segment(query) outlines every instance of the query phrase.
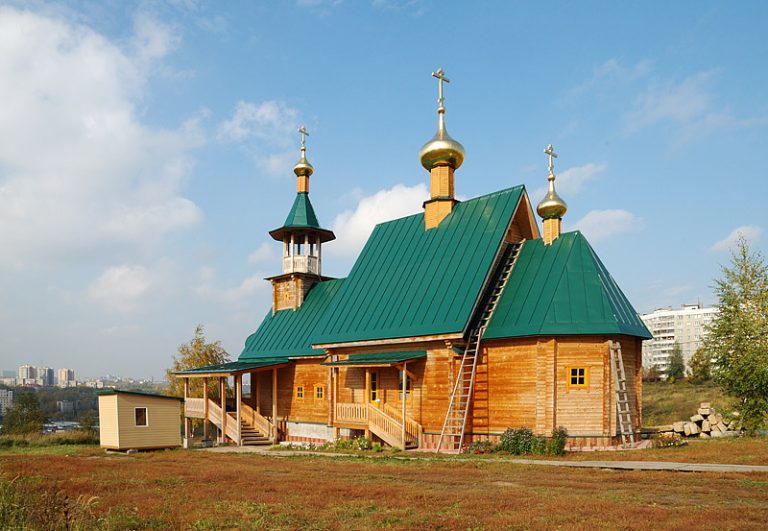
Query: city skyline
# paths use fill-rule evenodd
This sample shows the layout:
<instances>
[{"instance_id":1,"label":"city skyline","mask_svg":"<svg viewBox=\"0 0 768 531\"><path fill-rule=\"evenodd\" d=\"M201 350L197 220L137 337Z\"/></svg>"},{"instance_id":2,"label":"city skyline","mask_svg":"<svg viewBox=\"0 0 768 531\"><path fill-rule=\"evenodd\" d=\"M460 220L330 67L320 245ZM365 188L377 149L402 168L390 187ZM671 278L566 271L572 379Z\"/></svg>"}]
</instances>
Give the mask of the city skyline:
<instances>
[{"instance_id":1,"label":"city skyline","mask_svg":"<svg viewBox=\"0 0 768 531\"><path fill-rule=\"evenodd\" d=\"M761 29L768 20L768 4L746 1L737 9L719 3L618 5L553 3L546 9L497 1L469 6L415 0L362 3L302 0L282 3L112 2L6 2L0 9L0 77L16 81L0 86L5 111L0 114L0 297L0 367L8 369L24 364L75 367L78 374L118 373L161 378L180 345L190 340L198 323L235 358L270 306L268 277L280 271L280 247L267 234L284 220L294 195L293 165L299 157L299 125L307 126L307 155L314 167L311 196L319 221L338 237L323 248L324 273L345 277L375 223L421 211L429 176L418 163L418 150L435 132L437 90L431 72L442 66L451 82L444 88L448 131L466 147L466 161L456 173L456 192L460 200L523 183L534 205L546 190L547 144L555 145L558 192L569 206L562 227L583 232L639 313L699 301L708 307L716 302L710 289L737 234L744 234L755 251L766 251L761 199L768 194L764 166L757 158L768 128L768 99L763 90L768 72L752 65L768 51Z\"/></svg>"}]
</instances>

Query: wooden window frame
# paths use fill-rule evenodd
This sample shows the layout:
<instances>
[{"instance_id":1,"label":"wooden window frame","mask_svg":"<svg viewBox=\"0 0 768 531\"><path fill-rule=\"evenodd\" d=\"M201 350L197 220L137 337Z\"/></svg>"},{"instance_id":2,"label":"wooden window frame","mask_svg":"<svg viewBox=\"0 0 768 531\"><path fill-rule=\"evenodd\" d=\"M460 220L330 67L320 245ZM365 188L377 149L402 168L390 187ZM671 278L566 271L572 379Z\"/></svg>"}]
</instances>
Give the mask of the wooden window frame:
<instances>
[{"instance_id":1,"label":"wooden window frame","mask_svg":"<svg viewBox=\"0 0 768 531\"><path fill-rule=\"evenodd\" d=\"M571 367L567 367L566 379L567 387L570 389L589 389L589 367L585 366L573 366ZM583 383L573 383L573 378L583 378ZM577 374L579 370L583 371L582 375ZM575 374L574 371L578 371Z\"/></svg>"},{"instance_id":2,"label":"wooden window frame","mask_svg":"<svg viewBox=\"0 0 768 531\"><path fill-rule=\"evenodd\" d=\"M305 386L301 385L298 385L294 387L294 398L298 400L304 400L305 396Z\"/></svg>"},{"instance_id":3,"label":"wooden window frame","mask_svg":"<svg viewBox=\"0 0 768 531\"><path fill-rule=\"evenodd\" d=\"M313 398L316 400L323 400L326 398L325 391L325 386L322 384L316 384L314 387ZM320 391L320 396L318 396L318 391Z\"/></svg>"},{"instance_id":4,"label":"wooden window frame","mask_svg":"<svg viewBox=\"0 0 768 531\"><path fill-rule=\"evenodd\" d=\"M368 403L381 403L381 379L379 370L375 369L370 371L370 387L368 390ZM374 382L375 384L375 390L374 387Z\"/></svg>"},{"instance_id":5,"label":"wooden window frame","mask_svg":"<svg viewBox=\"0 0 768 531\"><path fill-rule=\"evenodd\" d=\"M414 379L409 373L398 370L398 384L396 393L397 401L398 403L402 403L402 375L405 374L406 380L406 405L412 405L413 401L413 389Z\"/></svg>"},{"instance_id":6,"label":"wooden window frame","mask_svg":"<svg viewBox=\"0 0 768 531\"><path fill-rule=\"evenodd\" d=\"M134 407L134 426L140 428L144 428L149 427L148 407L144 406ZM144 410L144 418L145 424L138 424L138 410Z\"/></svg>"}]
</instances>

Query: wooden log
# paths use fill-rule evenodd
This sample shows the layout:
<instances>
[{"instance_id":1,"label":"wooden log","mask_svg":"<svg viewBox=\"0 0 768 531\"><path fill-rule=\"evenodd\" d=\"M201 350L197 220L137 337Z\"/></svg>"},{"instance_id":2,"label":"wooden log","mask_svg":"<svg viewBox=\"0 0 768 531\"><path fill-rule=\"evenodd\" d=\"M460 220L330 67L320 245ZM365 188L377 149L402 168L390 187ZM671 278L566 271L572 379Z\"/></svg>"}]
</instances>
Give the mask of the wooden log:
<instances>
[{"instance_id":1,"label":"wooden log","mask_svg":"<svg viewBox=\"0 0 768 531\"><path fill-rule=\"evenodd\" d=\"M720 424L723 420L722 414L716 413L712 415L711 415L709 419L711 423L716 424Z\"/></svg>"},{"instance_id":2,"label":"wooden log","mask_svg":"<svg viewBox=\"0 0 768 531\"><path fill-rule=\"evenodd\" d=\"M737 429L737 422L734 420L733 420L729 422L727 426L728 426L728 430L733 430Z\"/></svg>"},{"instance_id":3,"label":"wooden log","mask_svg":"<svg viewBox=\"0 0 768 531\"><path fill-rule=\"evenodd\" d=\"M705 419L702 423L701 427L701 431L704 432L710 432L711 430L711 426L709 421Z\"/></svg>"},{"instance_id":4,"label":"wooden log","mask_svg":"<svg viewBox=\"0 0 768 531\"><path fill-rule=\"evenodd\" d=\"M699 407L702 408L711 408L711 404L708 402L701 402Z\"/></svg>"},{"instance_id":5,"label":"wooden log","mask_svg":"<svg viewBox=\"0 0 768 531\"><path fill-rule=\"evenodd\" d=\"M698 414L703 416L705 417L711 414L712 413L712 409L710 408L699 408L697 412Z\"/></svg>"},{"instance_id":6,"label":"wooden log","mask_svg":"<svg viewBox=\"0 0 768 531\"><path fill-rule=\"evenodd\" d=\"M678 421L673 424L673 430L678 433L683 433L684 431L685 421Z\"/></svg>"},{"instance_id":7,"label":"wooden log","mask_svg":"<svg viewBox=\"0 0 768 531\"><path fill-rule=\"evenodd\" d=\"M687 422L684 425L684 432L685 436L689 436L692 434L691 427L692 425L695 426L695 423Z\"/></svg>"},{"instance_id":8,"label":"wooden log","mask_svg":"<svg viewBox=\"0 0 768 531\"><path fill-rule=\"evenodd\" d=\"M711 436L707 433L702 432L699 436L701 438L710 438Z\"/></svg>"},{"instance_id":9,"label":"wooden log","mask_svg":"<svg viewBox=\"0 0 768 531\"><path fill-rule=\"evenodd\" d=\"M726 424L721 420L717 425L719 431L724 432L728 430L728 428Z\"/></svg>"},{"instance_id":10,"label":"wooden log","mask_svg":"<svg viewBox=\"0 0 768 531\"><path fill-rule=\"evenodd\" d=\"M690 421L695 423L699 423L703 421L704 420L703 416L702 416L698 414L695 415L690 417Z\"/></svg>"},{"instance_id":11,"label":"wooden log","mask_svg":"<svg viewBox=\"0 0 768 531\"><path fill-rule=\"evenodd\" d=\"M715 430L713 430L710 434L711 437L722 437L724 434L722 432Z\"/></svg>"},{"instance_id":12,"label":"wooden log","mask_svg":"<svg viewBox=\"0 0 768 531\"><path fill-rule=\"evenodd\" d=\"M698 425L694 422L693 422L690 424L691 428L690 426L691 435L695 435L699 433L700 433L700 429Z\"/></svg>"},{"instance_id":13,"label":"wooden log","mask_svg":"<svg viewBox=\"0 0 768 531\"><path fill-rule=\"evenodd\" d=\"M711 432L718 432L720 431L719 426L718 424L709 423L711 424Z\"/></svg>"}]
</instances>

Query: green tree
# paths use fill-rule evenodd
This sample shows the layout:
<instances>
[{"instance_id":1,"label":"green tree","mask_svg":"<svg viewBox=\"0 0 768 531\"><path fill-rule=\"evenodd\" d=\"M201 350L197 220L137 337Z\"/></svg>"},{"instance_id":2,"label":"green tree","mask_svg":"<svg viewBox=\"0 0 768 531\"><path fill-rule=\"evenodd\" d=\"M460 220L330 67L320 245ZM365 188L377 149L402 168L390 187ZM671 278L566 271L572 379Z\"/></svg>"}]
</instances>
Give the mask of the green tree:
<instances>
[{"instance_id":1,"label":"green tree","mask_svg":"<svg viewBox=\"0 0 768 531\"><path fill-rule=\"evenodd\" d=\"M172 367L166 371L166 376L169 383L168 392L175 396L183 396L183 379L175 376L175 372L197 368L209 365L225 363L229 361L229 355L221 346L219 340L211 343L206 342L202 324L196 327L193 339L187 343L180 345L178 349L178 355L173 357ZM202 396L203 383L201 378L192 378L190 382L190 396ZM209 386L209 396L214 397L218 396L217 386Z\"/></svg>"},{"instance_id":2,"label":"green tree","mask_svg":"<svg viewBox=\"0 0 768 531\"><path fill-rule=\"evenodd\" d=\"M684 378L685 374L685 365L681 347L679 343L675 341L673 348L671 355L670 354L669 366L667 370L667 381L673 383Z\"/></svg>"},{"instance_id":3,"label":"green tree","mask_svg":"<svg viewBox=\"0 0 768 531\"><path fill-rule=\"evenodd\" d=\"M690 368L689 373L689 380L693 383L703 383L711 380L711 374L712 366L710 354L703 348L699 348L691 358L689 364Z\"/></svg>"},{"instance_id":4,"label":"green tree","mask_svg":"<svg viewBox=\"0 0 768 531\"><path fill-rule=\"evenodd\" d=\"M761 254L751 252L745 239L740 237L732 254L730 267L722 267L722 278L715 280L715 292L719 300L719 312L709 327L709 333L705 341L705 348L714 360L713 376L716 382L730 395L736 399L743 426L751 432L765 426L768 415L768 269Z\"/></svg>"},{"instance_id":5,"label":"green tree","mask_svg":"<svg viewBox=\"0 0 768 531\"><path fill-rule=\"evenodd\" d=\"M3 434L17 434L40 433L46 420L45 416L41 409L36 393L32 391L25 390L18 392L14 398L13 404L6 412L3 422Z\"/></svg>"}]
</instances>

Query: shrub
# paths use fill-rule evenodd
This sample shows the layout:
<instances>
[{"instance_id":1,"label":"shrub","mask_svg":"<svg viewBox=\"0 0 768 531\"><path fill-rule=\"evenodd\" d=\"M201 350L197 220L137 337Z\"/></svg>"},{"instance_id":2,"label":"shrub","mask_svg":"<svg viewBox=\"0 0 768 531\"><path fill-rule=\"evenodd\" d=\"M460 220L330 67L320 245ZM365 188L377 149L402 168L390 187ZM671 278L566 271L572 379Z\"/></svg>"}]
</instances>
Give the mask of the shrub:
<instances>
[{"instance_id":1,"label":"shrub","mask_svg":"<svg viewBox=\"0 0 768 531\"><path fill-rule=\"evenodd\" d=\"M652 439L654 449L655 448L667 448L684 446L688 444L681 435L675 432L665 432L655 435Z\"/></svg>"},{"instance_id":2,"label":"shrub","mask_svg":"<svg viewBox=\"0 0 768 531\"><path fill-rule=\"evenodd\" d=\"M361 436L354 439L354 448L361 451L370 450L372 449L372 441L364 436Z\"/></svg>"},{"instance_id":3,"label":"shrub","mask_svg":"<svg viewBox=\"0 0 768 531\"><path fill-rule=\"evenodd\" d=\"M568 430L564 427L560 426L553 430L552 435L548 442L547 453L553 455L565 455L565 448L568 436Z\"/></svg>"},{"instance_id":4,"label":"shrub","mask_svg":"<svg viewBox=\"0 0 768 531\"><path fill-rule=\"evenodd\" d=\"M495 449L495 445L489 441L473 441L468 447L467 452L471 454L483 454L492 453Z\"/></svg>"}]
</instances>

